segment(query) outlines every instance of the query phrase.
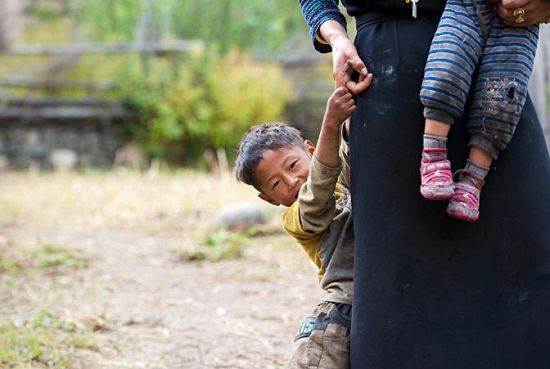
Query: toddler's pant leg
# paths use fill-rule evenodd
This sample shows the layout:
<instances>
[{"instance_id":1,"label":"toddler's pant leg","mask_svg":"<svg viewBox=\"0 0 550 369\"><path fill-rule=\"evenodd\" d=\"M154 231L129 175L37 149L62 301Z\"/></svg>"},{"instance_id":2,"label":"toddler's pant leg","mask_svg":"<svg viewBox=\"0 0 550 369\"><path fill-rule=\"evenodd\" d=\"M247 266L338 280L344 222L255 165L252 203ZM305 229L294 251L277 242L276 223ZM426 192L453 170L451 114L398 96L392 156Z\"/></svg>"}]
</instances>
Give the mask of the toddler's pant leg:
<instances>
[{"instance_id":1,"label":"toddler's pant leg","mask_svg":"<svg viewBox=\"0 0 550 369\"><path fill-rule=\"evenodd\" d=\"M514 133L526 100L528 81L532 70L538 38L538 26L519 28L506 27L498 16L488 5L484 5L480 10L490 28L481 61L474 93L474 99L469 113L468 130L471 137L468 146L476 146L488 152L493 159L497 159L499 152L506 148Z\"/></svg>"},{"instance_id":2,"label":"toddler's pant leg","mask_svg":"<svg viewBox=\"0 0 550 369\"><path fill-rule=\"evenodd\" d=\"M424 106L424 117L452 124L454 119L463 115L465 102L470 89L472 77L483 49L483 43L479 21L474 5L467 0L448 0L446 6L430 48L420 95L421 102Z\"/></svg>"},{"instance_id":3,"label":"toddler's pant leg","mask_svg":"<svg viewBox=\"0 0 550 369\"><path fill-rule=\"evenodd\" d=\"M305 319L295 339L294 348L290 359L286 364L285 369L350 369L350 339L351 317L351 305L339 304L327 302L322 302L315 310L312 316Z\"/></svg>"}]
</instances>

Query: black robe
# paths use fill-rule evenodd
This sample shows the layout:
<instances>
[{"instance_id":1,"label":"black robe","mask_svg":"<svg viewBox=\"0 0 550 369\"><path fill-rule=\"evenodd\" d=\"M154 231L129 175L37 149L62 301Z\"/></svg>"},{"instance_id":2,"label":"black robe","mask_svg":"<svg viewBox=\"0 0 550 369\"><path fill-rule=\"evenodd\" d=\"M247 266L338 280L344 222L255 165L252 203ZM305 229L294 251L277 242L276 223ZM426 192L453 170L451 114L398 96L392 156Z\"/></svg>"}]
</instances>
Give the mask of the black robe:
<instances>
[{"instance_id":1,"label":"black robe","mask_svg":"<svg viewBox=\"0 0 550 369\"><path fill-rule=\"evenodd\" d=\"M530 100L526 103L515 135L490 172L481 193L480 219L472 224L448 217L445 211L447 201L426 201L419 193L419 168L424 122L419 94L427 53L438 22L437 16L414 19L408 14L392 19L383 14L363 23L355 40L361 58L375 76L372 86L357 98L358 108L351 120L352 193L356 244L352 340L352 369L546 369L550 367L550 160L541 128ZM451 129L448 144L453 170L463 168L467 155L467 136L465 120L458 120Z\"/></svg>"}]
</instances>

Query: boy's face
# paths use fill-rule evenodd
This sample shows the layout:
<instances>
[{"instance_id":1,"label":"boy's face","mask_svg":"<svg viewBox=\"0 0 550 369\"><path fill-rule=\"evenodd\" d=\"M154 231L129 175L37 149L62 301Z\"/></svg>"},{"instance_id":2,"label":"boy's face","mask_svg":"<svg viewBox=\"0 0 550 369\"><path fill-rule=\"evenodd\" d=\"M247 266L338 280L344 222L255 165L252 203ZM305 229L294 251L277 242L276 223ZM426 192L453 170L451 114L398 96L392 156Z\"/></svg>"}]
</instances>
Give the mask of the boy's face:
<instances>
[{"instance_id":1,"label":"boy's face","mask_svg":"<svg viewBox=\"0 0 550 369\"><path fill-rule=\"evenodd\" d=\"M255 170L255 175L261 192L258 196L262 199L274 205L283 205L289 207L297 200L299 191L303 183L305 183L309 174L311 157L315 148L311 141L306 140L303 147L292 147L266 151L263 155Z\"/></svg>"}]
</instances>

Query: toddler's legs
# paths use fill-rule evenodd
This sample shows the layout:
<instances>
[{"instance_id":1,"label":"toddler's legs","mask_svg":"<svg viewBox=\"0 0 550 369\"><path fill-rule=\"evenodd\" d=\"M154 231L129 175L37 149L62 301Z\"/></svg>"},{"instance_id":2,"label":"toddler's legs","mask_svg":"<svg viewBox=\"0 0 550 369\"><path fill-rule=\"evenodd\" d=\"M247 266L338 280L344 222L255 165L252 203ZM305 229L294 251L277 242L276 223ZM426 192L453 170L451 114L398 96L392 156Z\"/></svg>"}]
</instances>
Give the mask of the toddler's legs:
<instances>
[{"instance_id":1,"label":"toddler's legs","mask_svg":"<svg viewBox=\"0 0 550 369\"><path fill-rule=\"evenodd\" d=\"M504 150L512 138L519 120L527 95L527 86L532 67L538 36L538 25L525 28L510 28L505 26L488 3L483 3L478 8L483 20L484 28L487 32L477 80L474 90L474 98L469 113L468 130L471 136L469 144L470 148L469 161L460 173L455 192L449 203L447 210L449 215L467 221L476 221L479 215L479 205L480 191L492 161L497 159L500 151Z\"/></svg>"},{"instance_id":2,"label":"toddler's legs","mask_svg":"<svg viewBox=\"0 0 550 369\"><path fill-rule=\"evenodd\" d=\"M463 114L465 102L470 88L472 77L478 60L482 52L482 36L479 31L479 22L475 7L470 2L466 1L448 1L430 48L420 95L426 120L423 151L420 169L421 175L420 193L427 199L432 200L450 199L454 193L454 189L450 162L447 159L446 141L449 130L455 119Z\"/></svg>"}]
</instances>

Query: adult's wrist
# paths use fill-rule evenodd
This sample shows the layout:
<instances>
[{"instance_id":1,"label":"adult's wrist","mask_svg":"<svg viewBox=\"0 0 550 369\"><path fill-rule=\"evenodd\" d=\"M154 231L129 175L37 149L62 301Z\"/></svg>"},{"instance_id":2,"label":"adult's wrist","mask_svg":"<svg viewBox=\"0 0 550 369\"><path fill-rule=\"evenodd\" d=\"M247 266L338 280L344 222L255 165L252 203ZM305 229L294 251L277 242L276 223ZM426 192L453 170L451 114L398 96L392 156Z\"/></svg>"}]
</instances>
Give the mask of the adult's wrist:
<instances>
[{"instance_id":1,"label":"adult's wrist","mask_svg":"<svg viewBox=\"0 0 550 369\"><path fill-rule=\"evenodd\" d=\"M349 41L349 39L345 28L338 22L334 20L328 20L321 25L318 33L319 41L324 42L328 44L332 47L337 43L341 41Z\"/></svg>"}]
</instances>

